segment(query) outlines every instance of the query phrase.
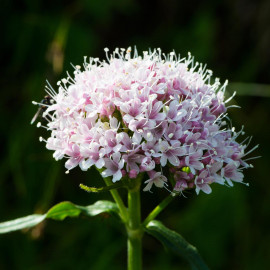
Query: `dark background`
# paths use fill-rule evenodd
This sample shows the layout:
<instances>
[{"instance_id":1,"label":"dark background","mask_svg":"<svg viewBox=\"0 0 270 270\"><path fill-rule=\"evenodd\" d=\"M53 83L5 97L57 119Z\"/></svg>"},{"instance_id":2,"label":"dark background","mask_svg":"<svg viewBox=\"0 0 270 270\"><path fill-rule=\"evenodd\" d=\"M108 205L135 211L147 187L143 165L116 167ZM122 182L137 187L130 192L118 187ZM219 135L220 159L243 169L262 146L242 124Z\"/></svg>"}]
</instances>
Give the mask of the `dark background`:
<instances>
[{"instance_id":1,"label":"dark background","mask_svg":"<svg viewBox=\"0 0 270 270\"><path fill-rule=\"evenodd\" d=\"M222 81L229 80L228 92L239 91L233 102L243 109L230 109L230 115L237 129L245 125L246 136L253 135L252 147L260 143L260 148L250 155L263 157L253 162L255 168L245 171L245 181L250 183L250 188L238 183L233 189L215 184L211 195L188 193L187 198L179 197L159 217L167 226L179 232L190 242L196 246L211 269L270 269L270 244L269 223L270 217L269 140L270 70L269 66L270 52L270 1L233 0L223 1L178 1L174 0L144 1L127 0L71 1L54 1L27 0L23 1L1 1L1 64L0 133L1 139L0 188L0 222L33 213L43 213L54 204L66 200L83 205L88 205L99 199L111 199L109 194L88 194L77 188L80 182L93 186L102 186L103 182L95 171L83 172L76 168L65 176L64 161L57 162L53 160L52 155L38 140L39 136L49 137L44 131L29 124L37 109L30 101L40 101L45 94L44 89L46 78L55 86L58 79L64 76L66 70L73 72L70 63L81 64L85 55L104 58L103 48L108 47L112 50L116 47L136 46L139 51L160 47L167 53L174 50L184 56L190 51L197 61L206 63ZM107 216L90 219L68 219L64 222L47 221L34 229L0 236L0 269L97 269L126 269L126 246L123 228ZM190 269L182 259L164 251L161 245L149 236L144 238L144 269ZM143 194L142 208L144 216L168 193L164 190Z\"/></svg>"}]
</instances>

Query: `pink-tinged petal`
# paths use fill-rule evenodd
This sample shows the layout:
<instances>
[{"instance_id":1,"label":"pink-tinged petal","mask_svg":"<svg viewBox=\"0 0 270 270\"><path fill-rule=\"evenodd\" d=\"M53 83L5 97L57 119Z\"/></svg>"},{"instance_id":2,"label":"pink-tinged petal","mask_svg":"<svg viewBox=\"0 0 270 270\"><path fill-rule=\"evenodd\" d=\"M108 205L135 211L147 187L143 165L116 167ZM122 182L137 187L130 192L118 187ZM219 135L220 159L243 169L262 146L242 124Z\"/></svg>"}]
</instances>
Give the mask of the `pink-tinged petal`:
<instances>
[{"instance_id":1,"label":"pink-tinged petal","mask_svg":"<svg viewBox=\"0 0 270 270\"><path fill-rule=\"evenodd\" d=\"M202 163L198 161L194 161L194 163L193 161L191 166L197 170L200 170L204 168L203 163Z\"/></svg>"},{"instance_id":2,"label":"pink-tinged petal","mask_svg":"<svg viewBox=\"0 0 270 270\"><path fill-rule=\"evenodd\" d=\"M223 162L216 162L213 164L209 166L211 166L210 169L211 174L215 174L216 173L220 170L221 170L222 166L223 166Z\"/></svg>"},{"instance_id":3,"label":"pink-tinged petal","mask_svg":"<svg viewBox=\"0 0 270 270\"><path fill-rule=\"evenodd\" d=\"M127 123L130 123L132 119L133 121L134 117L133 117L128 114L127 114L123 116L123 120Z\"/></svg>"},{"instance_id":4,"label":"pink-tinged petal","mask_svg":"<svg viewBox=\"0 0 270 270\"><path fill-rule=\"evenodd\" d=\"M187 188L188 188L188 185L186 180L182 179L180 180L178 180L175 185L173 190L177 192L182 191Z\"/></svg>"},{"instance_id":5,"label":"pink-tinged petal","mask_svg":"<svg viewBox=\"0 0 270 270\"><path fill-rule=\"evenodd\" d=\"M104 170L101 174L104 178L107 177L111 176L113 174L111 170L109 169L105 169L107 170Z\"/></svg>"},{"instance_id":6,"label":"pink-tinged petal","mask_svg":"<svg viewBox=\"0 0 270 270\"><path fill-rule=\"evenodd\" d=\"M155 119L153 120L158 121L163 121L165 118L167 116L163 113L158 113L155 117Z\"/></svg>"},{"instance_id":7,"label":"pink-tinged petal","mask_svg":"<svg viewBox=\"0 0 270 270\"><path fill-rule=\"evenodd\" d=\"M210 186L206 184L202 186L201 189L204 193L209 194L213 191L212 190Z\"/></svg>"},{"instance_id":8,"label":"pink-tinged petal","mask_svg":"<svg viewBox=\"0 0 270 270\"><path fill-rule=\"evenodd\" d=\"M244 177L243 173L236 171L232 177L231 176L231 180L238 182L242 182Z\"/></svg>"},{"instance_id":9,"label":"pink-tinged petal","mask_svg":"<svg viewBox=\"0 0 270 270\"><path fill-rule=\"evenodd\" d=\"M104 167L105 163L103 158L99 159L95 164L95 165L98 169L102 169L100 168Z\"/></svg>"},{"instance_id":10,"label":"pink-tinged petal","mask_svg":"<svg viewBox=\"0 0 270 270\"><path fill-rule=\"evenodd\" d=\"M89 159L87 160L82 160L79 165L80 165L81 170L86 171L94 164L93 160Z\"/></svg>"},{"instance_id":11,"label":"pink-tinged petal","mask_svg":"<svg viewBox=\"0 0 270 270\"><path fill-rule=\"evenodd\" d=\"M228 178L225 177L226 180L229 185L229 186L233 187L234 185L232 181Z\"/></svg>"},{"instance_id":12,"label":"pink-tinged petal","mask_svg":"<svg viewBox=\"0 0 270 270\"><path fill-rule=\"evenodd\" d=\"M132 139L132 141L136 143L136 144L140 144L142 140L142 135L136 132L134 132Z\"/></svg>"},{"instance_id":13,"label":"pink-tinged petal","mask_svg":"<svg viewBox=\"0 0 270 270\"><path fill-rule=\"evenodd\" d=\"M114 183L122 178L122 173L119 169L113 176L112 182L114 182Z\"/></svg>"},{"instance_id":14,"label":"pink-tinged petal","mask_svg":"<svg viewBox=\"0 0 270 270\"><path fill-rule=\"evenodd\" d=\"M196 186L195 190L197 194L198 195L201 189L199 188L201 187Z\"/></svg>"},{"instance_id":15,"label":"pink-tinged petal","mask_svg":"<svg viewBox=\"0 0 270 270\"><path fill-rule=\"evenodd\" d=\"M160 159L160 163L162 167L163 166L164 167L167 163L167 157L163 155L162 155Z\"/></svg>"},{"instance_id":16,"label":"pink-tinged petal","mask_svg":"<svg viewBox=\"0 0 270 270\"><path fill-rule=\"evenodd\" d=\"M219 184L224 185L225 181L225 179L221 176L218 174L216 174L214 179L216 179L214 181Z\"/></svg>"},{"instance_id":17,"label":"pink-tinged petal","mask_svg":"<svg viewBox=\"0 0 270 270\"><path fill-rule=\"evenodd\" d=\"M175 156L171 156L169 157L168 158L169 162L173 165L175 166L179 166L180 162L178 158Z\"/></svg>"},{"instance_id":18,"label":"pink-tinged petal","mask_svg":"<svg viewBox=\"0 0 270 270\"><path fill-rule=\"evenodd\" d=\"M66 160L65 167L69 170L70 170L74 168L79 164L80 160L76 158L70 158L67 162Z\"/></svg>"},{"instance_id":19,"label":"pink-tinged petal","mask_svg":"<svg viewBox=\"0 0 270 270\"><path fill-rule=\"evenodd\" d=\"M203 179L207 177L208 173L209 172L205 170L200 173L198 178L199 178Z\"/></svg>"}]
</instances>

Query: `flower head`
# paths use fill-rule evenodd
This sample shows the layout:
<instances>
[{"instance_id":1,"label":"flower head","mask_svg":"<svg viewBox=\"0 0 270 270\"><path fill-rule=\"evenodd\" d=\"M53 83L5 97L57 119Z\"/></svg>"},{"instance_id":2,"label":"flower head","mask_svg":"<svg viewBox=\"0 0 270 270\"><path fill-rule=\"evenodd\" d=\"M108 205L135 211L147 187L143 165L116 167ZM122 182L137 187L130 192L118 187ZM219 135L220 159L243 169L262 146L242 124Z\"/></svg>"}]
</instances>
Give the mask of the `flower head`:
<instances>
[{"instance_id":1,"label":"flower head","mask_svg":"<svg viewBox=\"0 0 270 270\"><path fill-rule=\"evenodd\" d=\"M168 181L162 171L169 171L172 187L175 191L180 192L189 188L195 188L196 192L202 191L209 194L212 190L210 184L215 183L233 185L233 182L243 182L242 170L250 166L244 160L246 145L241 145L235 141L242 131L236 133L233 128L226 128L225 115L227 108L224 99L224 94L227 81L222 87L217 79L212 84L210 78L213 73L197 63L195 65L193 57L181 58L173 52L166 56L158 49L146 52L141 56L135 51L133 57L130 49L117 49L109 56L106 48L107 61L102 62L96 58L84 59L83 70L79 66L75 66L74 77L69 76L58 83L58 93L50 87L46 89L55 103L45 111L44 116L48 119L47 128L52 133L47 141L47 148L55 151L54 156L57 160L66 157L65 167L70 170L79 165L82 170L87 170L93 165L102 170L102 177L112 177L113 182L121 180L123 176L128 176L132 179L142 172L149 176L144 190L150 190L153 184L158 187L163 187ZM169 167L169 170L163 170L162 167Z\"/></svg>"}]
</instances>

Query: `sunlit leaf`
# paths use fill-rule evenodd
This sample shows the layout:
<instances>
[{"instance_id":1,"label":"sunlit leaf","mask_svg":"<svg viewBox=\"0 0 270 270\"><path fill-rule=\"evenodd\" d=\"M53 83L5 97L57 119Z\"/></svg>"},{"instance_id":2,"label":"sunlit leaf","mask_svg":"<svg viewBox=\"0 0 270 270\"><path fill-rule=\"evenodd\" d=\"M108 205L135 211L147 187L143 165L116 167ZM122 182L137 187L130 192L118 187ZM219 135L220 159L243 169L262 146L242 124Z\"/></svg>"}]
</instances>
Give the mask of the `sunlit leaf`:
<instances>
[{"instance_id":1,"label":"sunlit leaf","mask_svg":"<svg viewBox=\"0 0 270 270\"><path fill-rule=\"evenodd\" d=\"M80 207L80 209L82 209L84 214L91 216L95 216L105 212L107 213L111 213L118 214L119 212L119 210L116 204L112 202L108 201L97 201L97 202L92 205L91 205L84 207Z\"/></svg>"},{"instance_id":2,"label":"sunlit leaf","mask_svg":"<svg viewBox=\"0 0 270 270\"><path fill-rule=\"evenodd\" d=\"M97 201L95 204L87 206L82 206L76 205L70 202L62 202L52 207L46 214L42 215L35 214L20 218L10 221L0 223L0 234L14 231L32 227L42 222L45 218L57 220L63 220L67 217L77 217L80 215L90 216L92 217L104 213L114 214L118 215L119 211L117 206L115 203L108 201Z\"/></svg>"},{"instance_id":3,"label":"sunlit leaf","mask_svg":"<svg viewBox=\"0 0 270 270\"><path fill-rule=\"evenodd\" d=\"M50 209L47 213L46 217L49 218L57 220L62 220L66 218L67 217L76 217L80 215L81 211L77 206L70 202L61 202Z\"/></svg>"},{"instance_id":4,"label":"sunlit leaf","mask_svg":"<svg viewBox=\"0 0 270 270\"><path fill-rule=\"evenodd\" d=\"M35 215L30 215L25 217L16 219L14 220L1 223L0 224L0 234L6 233L14 231L32 227L38 224L43 221L46 217L46 213L45 215L33 214Z\"/></svg>"},{"instance_id":5,"label":"sunlit leaf","mask_svg":"<svg viewBox=\"0 0 270 270\"><path fill-rule=\"evenodd\" d=\"M196 248L189 243L180 235L174 231L171 230L166 227L159 221L154 220L150 222L145 226L146 232L150 234L160 241L163 245L172 251L188 260L193 270L209 270L209 269L204 262L198 252Z\"/></svg>"}]
</instances>

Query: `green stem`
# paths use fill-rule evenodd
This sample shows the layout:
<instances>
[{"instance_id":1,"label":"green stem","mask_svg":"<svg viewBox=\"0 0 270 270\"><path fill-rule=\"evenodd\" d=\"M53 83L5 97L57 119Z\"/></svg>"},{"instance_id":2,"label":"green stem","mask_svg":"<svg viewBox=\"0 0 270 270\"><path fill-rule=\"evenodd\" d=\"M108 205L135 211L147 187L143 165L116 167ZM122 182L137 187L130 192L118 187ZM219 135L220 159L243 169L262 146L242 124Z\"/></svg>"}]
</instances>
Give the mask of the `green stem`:
<instances>
[{"instance_id":1,"label":"green stem","mask_svg":"<svg viewBox=\"0 0 270 270\"><path fill-rule=\"evenodd\" d=\"M129 217L127 225L128 241L128 270L142 270L142 241L143 231L141 225L141 214L140 191L140 179L139 179L136 186L128 190L128 201L129 213Z\"/></svg>"},{"instance_id":2,"label":"green stem","mask_svg":"<svg viewBox=\"0 0 270 270\"><path fill-rule=\"evenodd\" d=\"M113 189L114 190L110 190L110 192L113 198L118 206L120 213L120 215L124 223L127 223L128 219L128 212L126 206L124 204L122 199L119 194L117 190ZM103 178L105 182L108 186L112 184L110 178Z\"/></svg>"},{"instance_id":3,"label":"green stem","mask_svg":"<svg viewBox=\"0 0 270 270\"><path fill-rule=\"evenodd\" d=\"M145 226L151 221L156 218L156 217L163 209L167 207L170 202L174 199L175 196L176 195L172 193L162 201L159 205L154 208L154 209L147 217L144 221L143 224L143 226Z\"/></svg>"}]
</instances>

